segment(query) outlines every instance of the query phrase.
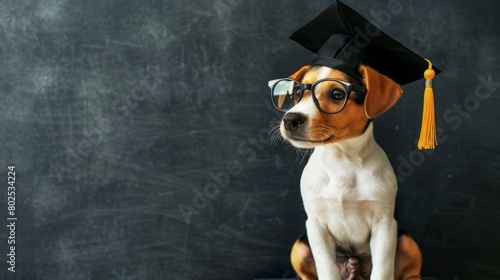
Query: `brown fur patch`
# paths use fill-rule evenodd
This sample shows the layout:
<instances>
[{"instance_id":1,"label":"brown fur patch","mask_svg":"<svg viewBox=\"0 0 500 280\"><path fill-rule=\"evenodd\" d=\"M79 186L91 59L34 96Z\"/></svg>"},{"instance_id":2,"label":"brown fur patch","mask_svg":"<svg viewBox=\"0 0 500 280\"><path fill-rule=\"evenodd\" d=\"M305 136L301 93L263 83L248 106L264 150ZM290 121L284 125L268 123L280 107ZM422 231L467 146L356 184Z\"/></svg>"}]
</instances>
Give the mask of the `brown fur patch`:
<instances>
[{"instance_id":1,"label":"brown fur patch","mask_svg":"<svg viewBox=\"0 0 500 280\"><path fill-rule=\"evenodd\" d=\"M395 264L395 279L399 280L416 279L420 279L420 273L422 265L422 256L419 248L415 241L408 235L404 234L398 238Z\"/></svg>"},{"instance_id":2,"label":"brown fur patch","mask_svg":"<svg viewBox=\"0 0 500 280\"><path fill-rule=\"evenodd\" d=\"M297 71L288 77L294 79L297 81L301 82L301 81L306 73L311 67L311 65L306 65L302 67Z\"/></svg>"},{"instance_id":3,"label":"brown fur patch","mask_svg":"<svg viewBox=\"0 0 500 280\"><path fill-rule=\"evenodd\" d=\"M307 241L307 235L302 235L297 239L292 248L290 257L292 266L297 274L298 278L302 280L317 280L318 278L315 264L312 252Z\"/></svg>"}]
</instances>

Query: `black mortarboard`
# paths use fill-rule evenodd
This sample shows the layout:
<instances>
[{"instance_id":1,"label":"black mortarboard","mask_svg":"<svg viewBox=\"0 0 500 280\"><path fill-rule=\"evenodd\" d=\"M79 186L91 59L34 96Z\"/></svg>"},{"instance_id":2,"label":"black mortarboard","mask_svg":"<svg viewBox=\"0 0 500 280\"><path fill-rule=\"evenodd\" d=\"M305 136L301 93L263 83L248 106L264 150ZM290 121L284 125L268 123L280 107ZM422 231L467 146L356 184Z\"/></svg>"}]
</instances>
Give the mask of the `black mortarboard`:
<instances>
[{"instance_id":1,"label":"black mortarboard","mask_svg":"<svg viewBox=\"0 0 500 280\"><path fill-rule=\"evenodd\" d=\"M289 38L295 41L307 49L317 54L310 65L321 65L338 69L354 77L359 76L357 69L361 63L368 66L389 77L399 84L404 85L423 78L424 71L428 68L428 64L424 59L384 33L378 28L355 11L339 1L335 1L313 19L292 34ZM440 71L434 67L434 71L437 75Z\"/></svg>"},{"instance_id":2,"label":"black mortarboard","mask_svg":"<svg viewBox=\"0 0 500 280\"><path fill-rule=\"evenodd\" d=\"M440 73L439 69L433 67L430 61L421 57L383 32L377 27L351 8L336 0L309 22L293 33L289 38L316 54L310 65L321 65L340 70L354 78L361 79L358 69L361 64L371 67L380 73L390 78L400 85L404 85L420 79L426 77L426 87L424 99L424 109L422 121L422 125L418 147L426 149L433 148L437 145L434 111L434 100L432 88L432 80L436 74Z\"/></svg>"}]
</instances>

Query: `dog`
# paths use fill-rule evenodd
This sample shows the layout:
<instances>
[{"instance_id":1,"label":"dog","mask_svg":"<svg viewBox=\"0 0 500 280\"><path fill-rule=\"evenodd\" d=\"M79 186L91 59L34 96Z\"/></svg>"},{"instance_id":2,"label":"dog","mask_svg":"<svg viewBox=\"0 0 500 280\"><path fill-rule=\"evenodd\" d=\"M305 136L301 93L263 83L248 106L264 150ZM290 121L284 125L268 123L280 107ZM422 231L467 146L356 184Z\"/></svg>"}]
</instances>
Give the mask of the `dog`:
<instances>
[{"instance_id":1,"label":"dog","mask_svg":"<svg viewBox=\"0 0 500 280\"><path fill-rule=\"evenodd\" d=\"M279 128L282 137L296 148L314 149L303 171L300 183L301 193L307 217L306 226L308 242L298 239L292 251L292 262L301 279L342 280L338 263L347 260L344 265L352 267L350 279L377 279L381 280L396 279L420 279L421 255L417 245L410 237L398 238L397 222L394 217L397 182L393 169L385 153L373 138L373 119L390 109L397 101L403 93L401 86L388 77L365 65L360 65L358 70L362 77L362 82L340 71L324 66L314 66L306 65L289 77L306 86L299 100L286 113L281 120ZM330 115L319 110L319 106L327 106L332 100L329 92L333 90L329 88L313 89L322 93L313 96L311 85L325 79L335 79L366 88L363 92L353 90L348 94L346 103L341 111ZM368 274L355 268L368 259L370 267ZM335 94L342 97L337 88ZM396 258L397 251L400 261Z\"/></svg>"}]
</instances>

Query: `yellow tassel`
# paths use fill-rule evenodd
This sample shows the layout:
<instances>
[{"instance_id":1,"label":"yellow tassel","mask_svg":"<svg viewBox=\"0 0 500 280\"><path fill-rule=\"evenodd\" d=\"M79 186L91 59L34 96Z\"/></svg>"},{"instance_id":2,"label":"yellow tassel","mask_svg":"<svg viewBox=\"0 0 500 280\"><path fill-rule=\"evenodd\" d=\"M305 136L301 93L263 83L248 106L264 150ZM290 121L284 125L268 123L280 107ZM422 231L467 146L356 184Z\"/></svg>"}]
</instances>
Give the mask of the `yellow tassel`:
<instances>
[{"instance_id":1,"label":"yellow tassel","mask_svg":"<svg viewBox=\"0 0 500 280\"><path fill-rule=\"evenodd\" d=\"M435 117L434 99L434 95L432 87L432 80L435 76L435 72L432 68L432 64L430 60L425 59L429 64L429 68L424 72L424 76L426 80L426 86L424 94L424 102L422 119L422 123L420 135L418 143L418 149L434 149L437 144Z\"/></svg>"}]
</instances>

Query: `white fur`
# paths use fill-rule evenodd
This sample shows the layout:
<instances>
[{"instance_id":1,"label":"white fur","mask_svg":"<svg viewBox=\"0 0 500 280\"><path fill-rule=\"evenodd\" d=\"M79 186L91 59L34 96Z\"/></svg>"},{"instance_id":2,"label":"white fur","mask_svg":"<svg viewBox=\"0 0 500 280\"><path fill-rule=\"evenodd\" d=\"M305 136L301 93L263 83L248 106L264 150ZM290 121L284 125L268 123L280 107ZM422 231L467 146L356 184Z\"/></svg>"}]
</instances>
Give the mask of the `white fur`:
<instances>
[{"instance_id":1,"label":"white fur","mask_svg":"<svg viewBox=\"0 0 500 280\"><path fill-rule=\"evenodd\" d=\"M352 246L365 251L371 252L373 266L371 279L389 280L394 278L394 263L397 234L397 226L393 216L397 186L395 174L386 155L374 139L372 129L374 124L370 123L367 129L362 135L355 138L316 147L309 160L303 172L301 182L301 191L305 208L308 218L306 224L309 240L316 264L319 280L340 279L339 272L335 262L335 244L339 245L345 248Z\"/></svg>"}]
</instances>

